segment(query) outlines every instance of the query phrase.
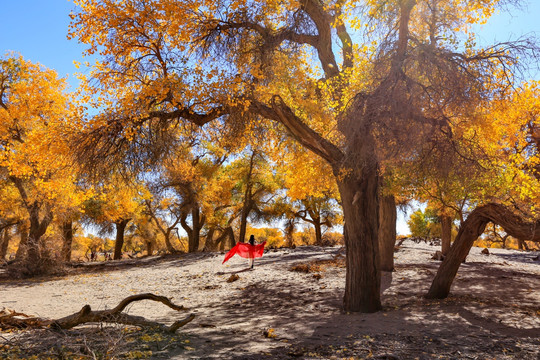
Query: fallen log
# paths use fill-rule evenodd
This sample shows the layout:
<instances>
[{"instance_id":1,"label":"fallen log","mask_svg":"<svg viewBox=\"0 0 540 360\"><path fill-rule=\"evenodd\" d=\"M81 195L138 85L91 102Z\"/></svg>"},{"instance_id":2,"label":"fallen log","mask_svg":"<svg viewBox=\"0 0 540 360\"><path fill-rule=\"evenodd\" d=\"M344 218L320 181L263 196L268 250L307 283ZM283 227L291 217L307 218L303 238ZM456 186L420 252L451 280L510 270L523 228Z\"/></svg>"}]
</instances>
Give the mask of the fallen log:
<instances>
[{"instance_id":1,"label":"fallen log","mask_svg":"<svg viewBox=\"0 0 540 360\"><path fill-rule=\"evenodd\" d=\"M122 300L115 308L108 310L93 311L89 305L85 305L80 311L71 315L55 320L27 317L27 315L13 312L6 313L4 317L0 316L0 329L3 325L21 328L38 328L49 327L53 329L70 329L81 324L95 322L100 323L100 322L139 326L143 327L158 328L163 331L173 333L179 328L190 322L195 318L195 314L190 314L185 318L175 322L169 326L156 322L147 320L143 317L125 314L121 312L132 302L143 300L151 300L162 303L176 311L188 310L182 306L177 305L171 302L167 297L159 296L149 293L130 296ZM19 315L17 318L14 314Z\"/></svg>"}]
</instances>

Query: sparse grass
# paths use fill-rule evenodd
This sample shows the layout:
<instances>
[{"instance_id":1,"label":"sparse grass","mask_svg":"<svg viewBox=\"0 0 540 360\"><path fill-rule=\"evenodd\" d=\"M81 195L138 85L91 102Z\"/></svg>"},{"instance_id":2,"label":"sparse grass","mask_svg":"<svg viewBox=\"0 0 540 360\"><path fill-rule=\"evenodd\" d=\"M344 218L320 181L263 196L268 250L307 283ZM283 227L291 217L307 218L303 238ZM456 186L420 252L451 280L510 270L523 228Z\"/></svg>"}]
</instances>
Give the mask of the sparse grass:
<instances>
[{"instance_id":1,"label":"sparse grass","mask_svg":"<svg viewBox=\"0 0 540 360\"><path fill-rule=\"evenodd\" d=\"M101 324L60 332L48 329L11 332L8 337L0 336L0 360L37 359L147 359L158 353L163 354L174 349L185 349L185 344L190 342L181 334L174 334L164 333L155 329L141 329L136 327L114 326L105 326Z\"/></svg>"}]
</instances>

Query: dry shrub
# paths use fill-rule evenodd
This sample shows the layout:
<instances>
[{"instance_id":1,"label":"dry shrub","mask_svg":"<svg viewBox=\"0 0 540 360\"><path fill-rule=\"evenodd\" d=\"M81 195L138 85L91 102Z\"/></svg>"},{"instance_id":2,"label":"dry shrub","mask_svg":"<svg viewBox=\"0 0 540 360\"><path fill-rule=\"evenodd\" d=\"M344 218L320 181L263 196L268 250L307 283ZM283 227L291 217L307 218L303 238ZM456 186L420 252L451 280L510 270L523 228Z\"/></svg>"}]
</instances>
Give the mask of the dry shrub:
<instances>
[{"instance_id":1,"label":"dry shrub","mask_svg":"<svg viewBox=\"0 0 540 360\"><path fill-rule=\"evenodd\" d=\"M327 267L345 268L346 264L345 263L345 257L339 254L330 259L326 260L315 260L305 263L300 263L292 265L289 271L293 271L305 273L316 273L325 271Z\"/></svg>"},{"instance_id":2,"label":"dry shrub","mask_svg":"<svg viewBox=\"0 0 540 360\"><path fill-rule=\"evenodd\" d=\"M64 275L66 272L64 264L57 251L54 251L54 248L49 246L48 242L41 240L39 246L39 260L36 262L29 261L26 255L21 259L9 265L7 269L10 278L25 278L43 275ZM27 253L26 248L23 253Z\"/></svg>"},{"instance_id":3,"label":"dry shrub","mask_svg":"<svg viewBox=\"0 0 540 360\"><path fill-rule=\"evenodd\" d=\"M307 273L320 272L321 270L321 266L316 264L308 263L299 263L301 264L296 264L291 267L289 271L294 271L298 272Z\"/></svg>"}]
</instances>

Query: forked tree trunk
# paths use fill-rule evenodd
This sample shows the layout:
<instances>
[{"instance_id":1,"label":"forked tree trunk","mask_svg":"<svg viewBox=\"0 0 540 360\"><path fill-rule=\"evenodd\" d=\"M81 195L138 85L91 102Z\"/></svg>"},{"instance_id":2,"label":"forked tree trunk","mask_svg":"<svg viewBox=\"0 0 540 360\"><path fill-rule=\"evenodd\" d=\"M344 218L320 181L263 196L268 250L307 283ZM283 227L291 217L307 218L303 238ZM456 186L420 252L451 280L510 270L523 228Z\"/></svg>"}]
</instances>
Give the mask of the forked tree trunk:
<instances>
[{"instance_id":1,"label":"forked tree trunk","mask_svg":"<svg viewBox=\"0 0 540 360\"><path fill-rule=\"evenodd\" d=\"M386 196L382 196L380 200L379 213L379 232L378 230L379 242L380 268L383 271L394 271L394 250L396 239L396 231L397 211L395 201L395 197L391 194Z\"/></svg>"},{"instance_id":2,"label":"forked tree trunk","mask_svg":"<svg viewBox=\"0 0 540 360\"><path fill-rule=\"evenodd\" d=\"M51 222L53 217L52 212L47 211L44 217L40 221L40 208L37 204L33 204L28 210L30 217L30 225L26 247L26 255L23 260L26 274L29 275L37 275L43 272L42 265L43 265L42 261L41 246L40 241L42 236L45 234L46 230Z\"/></svg>"},{"instance_id":3,"label":"forked tree trunk","mask_svg":"<svg viewBox=\"0 0 540 360\"><path fill-rule=\"evenodd\" d=\"M452 224L452 219L450 216L446 215L442 215L440 218L441 222L441 250L442 254L446 256L448 253L450 249L451 244Z\"/></svg>"},{"instance_id":4,"label":"forked tree trunk","mask_svg":"<svg viewBox=\"0 0 540 360\"><path fill-rule=\"evenodd\" d=\"M379 185L378 168L372 161L367 163L360 178L356 179L352 176L348 176L338 183L343 206L344 218L344 235L347 254L346 259L346 279L344 299L344 310L352 312L375 312L381 310L380 291L380 278L378 247L378 233L379 223L378 219L379 207Z\"/></svg>"},{"instance_id":5,"label":"forked tree trunk","mask_svg":"<svg viewBox=\"0 0 540 360\"><path fill-rule=\"evenodd\" d=\"M116 236L114 252L113 258L114 260L118 260L122 258L122 248L124 243L124 239L125 231L127 225L131 219L123 219L116 222L115 221L116 232Z\"/></svg>"},{"instance_id":6,"label":"forked tree trunk","mask_svg":"<svg viewBox=\"0 0 540 360\"><path fill-rule=\"evenodd\" d=\"M446 298L449 294L452 283L456 275L460 265L465 259L469 252L475 240L484 232L485 228L489 222L499 225L504 229L506 233L519 239L526 239L536 242L540 242L540 221L533 223L526 222L502 205L490 203L479 207L469 214L467 218L463 223L454 242L449 251L448 254L441 264L426 296L428 298Z\"/></svg>"},{"instance_id":7,"label":"forked tree trunk","mask_svg":"<svg viewBox=\"0 0 540 360\"><path fill-rule=\"evenodd\" d=\"M69 262L71 261L71 257L73 237L73 223L70 221L62 224L62 229L63 239L62 250L61 254L63 262Z\"/></svg>"}]
</instances>

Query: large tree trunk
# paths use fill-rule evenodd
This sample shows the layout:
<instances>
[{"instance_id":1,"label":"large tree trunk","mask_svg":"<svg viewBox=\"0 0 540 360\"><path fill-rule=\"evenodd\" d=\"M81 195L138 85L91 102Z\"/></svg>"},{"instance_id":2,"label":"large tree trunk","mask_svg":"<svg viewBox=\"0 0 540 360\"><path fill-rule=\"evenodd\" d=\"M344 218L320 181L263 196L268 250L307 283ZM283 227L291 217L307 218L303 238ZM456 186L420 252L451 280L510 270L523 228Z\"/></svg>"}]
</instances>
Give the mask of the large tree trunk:
<instances>
[{"instance_id":1,"label":"large tree trunk","mask_svg":"<svg viewBox=\"0 0 540 360\"><path fill-rule=\"evenodd\" d=\"M226 238L219 244L219 248L221 252L227 249L230 249L236 245L236 239L235 241L234 231L232 227L228 227L226 230ZM227 239L228 241L224 240Z\"/></svg>"},{"instance_id":2,"label":"large tree trunk","mask_svg":"<svg viewBox=\"0 0 540 360\"><path fill-rule=\"evenodd\" d=\"M211 227L208 231L205 238L205 242L204 246L203 251L214 251L218 243L219 237L215 242L213 237L216 229L217 228Z\"/></svg>"},{"instance_id":3,"label":"large tree trunk","mask_svg":"<svg viewBox=\"0 0 540 360\"><path fill-rule=\"evenodd\" d=\"M199 250L200 240L200 232L202 228L200 212L198 207L194 207L192 210L192 231L189 238L188 252L196 252Z\"/></svg>"},{"instance_id":4,"label":"large tree trunk","mask_svg":"<svg viewBox=\"0 0 540 360\"><path fill-rule=\"evenodd\" d=\"M359 312L375 312L381 310L380 291L380 283L381 279L379 266L378 243L378 233L379 223L378 219L379 207L379 180L377 164L368 160L359 179L349 175L342 181L338 182L344 213L344 235L347 254L346 259L346 279L344 301L344 311Z\"/></svg>"},{"instance_id":5,"label":"large tree trunk","mask_svg":"<svg viewBox=\"0 0 540 360\"><path fill-rule=\"evenodd\" d=\"M153 254L154 248L153 250L153 245L154 245L152 241L146 241L147 253L148 256L152 256Z\"/></svg>"},{"instance_id":6,"label":"large tree trunk","mask_svg":"<svg viewBox=\"0 0 540 360\"><path fill-rule=\"evenodd\" d=\"M294 219L287 219L285 223L285 227L284 232L285 234L286 246L290 248L293 247L294 243L294 236L295 224Z\"/></svg>"},{"instance_id":7,"label":"large tree trunk","mask_svg":"<svg viewBox=\"0 0 540 360\"><path fill-rule=\"evenodd\" d=\"M502 205L490 203L479 207L469 214L467 218L463 223L454 242L449 251L446 257L439 268L430 288L426 296L428 298L446 298L449 294L452 283L456 275L460 265L465 259L469 252L475 240L484 232L486 225L490 222L501 226L505 231L508 234L519 239L527 239L531 241L540 242L540 221L533 223L526 222Z\"/></svg>"},{"instance_id":8,"label":"large tree trunk","mask_svg":"<svg viewBox=\"0 0 540 360\"><path fill-rule=\"evenodd\" d=\"M19 237L20 238L18 246L15 257L16 261L21 261L24 257L26 253L27 244L28 240L28 226L26 222L27 221L22 221L19 225L18 227Z\"/></svg>"},{"instance_id":9,"label":"large tree trunk","mask_svg":"<svg viewBox=\"0 0 540 360\"><path fill-rule=\"evenodd\" d=\"M396 238L396 231L397 211L395 202L395 198L392 194L387 196L382 196L379 208L379 229L378 233L379 241L380 269L383 271L394 271L394 250Z\"/></svg>"},{"instance_id":10,"label":"large tree trunk","mask_svg":"<svg viewBox=\"0 0 540 360\"><path fill-rule=\"evenodd\" d=\"M73 237L73 222L69 221L62 224L62 229L63 239L62 250L61 254L63 262L69 262L71 261L71 257Z\"/></svg>"},{"instance_id":11,"label":"large tree trunk","mask_svg":"<svg viewBox=\"0 0 540 360\"><path fill-rule=\"evenodd\" d=\"M238 239L239 242L245 242L246 233L247 229L247 220L250 210L247 204L245 204L242 210L240 222L239 238Z\"/></svg>"},{"instance_id":12,"label":"large tree trunk","mask_svg":"<svg viewBox=\"0 0 540 360\"><path fill-rule=\"evenodd\" d=\"M124 239L125 231L127 225L131 219L123 219L116 222L115 221L116 232L116 236L114 252L113 258L114 260L118 260L122 258L122 248L124 243Z\"/></svg>"},{"instance_id":13,"label":"large tree trunk","mask_svg":"<svg viewBox=\"0 0 540 360\"><path fill-rule=\"evenodd\" d=\"M452 224L452 219L450 216L446 215L442 215L440 218L441 222L441 250L442 254L446 256L448 253L450 249L451 244Z\"/></svg>"},{"instance_id":14,"label":"large tree trunk","mask_svg":"<svg viewBox=\"0 0 540 360\"><path fill-rule=\"evenodd\" d=\"M192 220L192 228L186 223L187 214L183 214L180 221L181 225L184 229L188 235L188 252L195 252L199 250L200 242L200 232L204 225L205 221L205 215L201 216L198 206L194 206L191 210Z\"/></svg>"},{"instance_id":15,"label":"large tree trunk","mask_svg":"<svg viewBox=\"0 0 540 360\"><path fill-rule=\"evenodd\" d=\"M171 242L170 238L171 232L173 229L174 228L169 228L164 234L164 239L168 253L174 254L178 252L179 251L175 249Z\"/></svg>"},{"instance_id":16,"label":"large tree trunk","mask_svg":"<svg viewBox=\"0 0 540 360\"><path fill-rule=\"evenodd\" d=\"M315 230L315 244L319 246L322 244L322 226L320 220L321 219L316 218L318 219L313 219L313 223Z\"/></svg>"},{"instance_id":17,"label":"large tree trunk","mask_svg":"<svg viewBox=\"0 0 540 360\"><path fill-rule=\"evenodd\" d=\"M518 249L521 250L527 250L527 251L529 250L528 246L524 240L519 238L517 239L518 243Z\"/></svg>"},{"instance_id":18,"label":"large tree trunk","mask_svg":"<svg viewBox=\"0 0 540 360\"><path fill-rule=\"evenodd\" d=\"M8 247L9 246L10 236L9 231L9 227L5 227L0 234L0 262L4 260L6 256Z\"/></svg>"},{"instance_id":19,"label":"large tree trunk","mask_svg":"<svg viewBox=\"0 0 540 360\"><path fill-rule=\"evenodd\" d=\"M23 260L26 274L29 275L37 275L43 272L42 265L43 265L42 260L41 246L40 241L42 236L45 234L46 230L51 222L53 217L52 212L47 211L44 217L40 221L40 207L36 202L28 208L30 225L26 247L26 255Z\"/></svg>"}]
</instances>

